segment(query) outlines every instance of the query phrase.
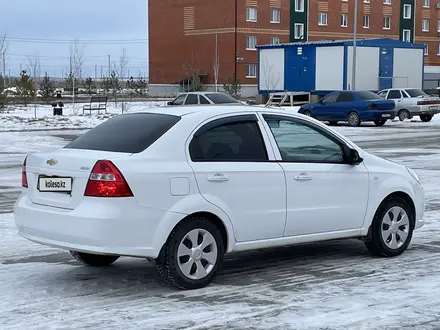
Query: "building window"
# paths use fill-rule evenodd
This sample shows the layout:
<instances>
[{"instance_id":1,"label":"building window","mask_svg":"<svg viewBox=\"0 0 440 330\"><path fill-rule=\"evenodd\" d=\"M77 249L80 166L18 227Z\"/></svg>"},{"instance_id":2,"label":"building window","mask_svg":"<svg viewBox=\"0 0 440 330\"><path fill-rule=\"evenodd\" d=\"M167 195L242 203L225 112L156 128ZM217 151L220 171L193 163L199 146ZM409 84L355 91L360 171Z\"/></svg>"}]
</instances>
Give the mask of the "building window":
<instances>
[{"instance_id":1,"label":"building window","mask_svg":"<svg viewBox=\"0 0 440 330\"><path fill-rule=\"evenodd\" d=\"M255 36L246 36L246 50L256 50L256 45L257 41Z\"/></svg>"},{"instance_id":2,"label":"building window","mask_svg":"<svg viewBox=\"0 0 440 330\"><path fill-rule=\"evenodd\" d=\"M409 30L405 30L405 28L402 32L403 36L402 40L405 42L411 42L411 31Z\"/></svg>"},{"instance_id":3,"label":"building window","mask_svg":"<svg viewBox=\"0 0 440 330\"><path fill-rule=\"evenodd\" d=\"M440 20L438 20L437 25L437 32L440 32Z\"/></svg>"},{"instance_id":4,"label":"building window","mask_svg":"<svg viewBox=\"0 0 440 330\"><path fill-rule=\"evenodd\" d=\"M391 5L391 0L384 0L383 3L389 5Z\"/></svg>"},{"instance_id":5,"label":"building window","mask_svg":"<svg viewBox=\"0 0 440 330\"><path fill-rule=\"evenodd\" d=\"M403 18L406 19L411 19L411 5L409 4L404 4L403 13Z\"/></svg>"},{"instance_id":6,"label":"building window","mask_svg":"<svg viewBox=\"0 0 440 330\"><path fill-rule=\"evenodd\" d=\"M425 44L424 55L427 56L429 55L428 44Z\"/></svg>"},{"instance_id":7,"label":"building window","mask_svg":"<svg viewBox=\"0 0 440 330\"><path fill-rule=\"evenodd\" d=\"M386 29L387 30L391 28L391 17L389 16L384 16L383 19L383 29Z\"/></svg>"},{"instance_id":8,"label":"building window","mask_svg":"<svg viewBox=\"0 0 440 330\"><path fill-rule=\"evenodd\" d=\"M249 78L256 78L257 72L257 65L255 64L246 64L246 77Z\"/></svg>"},{"instance_id":9,"label":"building window","mask_svg":"<svg viewBox=\"0 0 440 330\"><path fill-rule=\"evenodd\" d=\"M369 28L370 26L370 16L368 15L364 15L363 18L363 28Z\"/></svg>"},{"instance_id":10,"label":"building window","mask_svg":"<svg viewBox=\"0 0 440 330\"><path fill-rule=\"evenodd\" d=\"M246 21L251 22L257 22L257 8L246 8Z\"/></svg>"},{"instance_id":11,"label":"building window","mask_svg":"<svg viewBox=\"0 0 440 330\"><path fill-rule=\"evenodd\" d=\"M348 15L344 13L345 14L341 14L341 27L347 27L348 25Z\"/></svg>"},{"instance_id":12,"label":"building window","mask_svg":"<svg viewBox=\"0 0 440 330\"><path fill-rule=\"evenodd\" d=\"M269 42L272 45L280 44L280 38L278 37L270 37Z\"/></svg>"},{"instance_id":13,"label":"building window","mask_svg":"<svg viewBox=\"0 0 440 330\"><path fill-rule=\"evenodd\" d=\"M430 6L430 0L423 0L423 7L425 8L429 8Z\"/></svg>"},{"instance_id":14,"label":"building window","mask_svg":"<svg viewBox=\"0 0 440 330\"><path fill-rule=\"evenodd\" d=\"M370 3L370 0L363 0L364 3Z\"/></svg>"},{"instance_id":15,"label":"building window","mask_svg":"<svg viewBox=\"0 0 440 330\"><path fill-rule=\"evenodd\" d=\"M300 23L295 23L294 26L294 39L303 39L304 37L304 24Z\"/></svg>"},{"instance_id":16,"label":"building window","mask_svg":"<svg viewBox=\"0 0 440 330\"><path fill-rule=\"evenodd\" d=\"M440 44L438 44L437 47L437 55L440 56Z\"/></svg>"},{"instance_id":17,"label":"building window","mask_svg":"<svg viewBox=\"0 0 440 330\"><path fill-rule=\"evenodd\" d=\"M318 25L322 26L326 26L327 24L327 13L318 13Z\"/></svg>"},{"instance_id":18,"label":"building window","mask_svg":"<svg viewBox=\"0 0 440 330\"><path fill-rule=\"evenodd\" d=\"M280 10L278 9L271 9L270 12L270 23L280 23Z\"/></svg>"},{"instance_id":19,"label":"building window","mask_svg":"<svg viewBox=\"0 0 440 330\"><path fill-rule=\"evenodd\" d=\"M427 19L422 19L422 31L424 32L428 32L429 30L429 20Z\"/></svg>"},{"instance_id":20,"label":"building window","mask_svg":"<svg viewBox=\"0 0 440 330\"><path fill-rule=\"evenodd\" d=\"M304 0L295 0L295 11L298 12L304 12Z\"/></svg>"}]
</instances>

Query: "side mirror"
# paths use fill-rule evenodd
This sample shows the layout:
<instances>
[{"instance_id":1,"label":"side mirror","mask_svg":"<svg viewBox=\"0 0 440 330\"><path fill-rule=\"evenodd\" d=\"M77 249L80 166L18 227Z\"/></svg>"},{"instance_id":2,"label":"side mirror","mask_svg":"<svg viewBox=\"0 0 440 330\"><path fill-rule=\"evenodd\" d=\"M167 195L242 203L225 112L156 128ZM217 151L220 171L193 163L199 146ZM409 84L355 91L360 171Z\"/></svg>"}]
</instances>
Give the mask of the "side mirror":
<instances>
[{"instance_id":1,"label":"side mirror","mask_svg":"<svg viewBox=\"0 0 440 330\"><path fill-rule=\"evenodd\" d=\"M345 145L344 144L343 149L344 157L347 163L351 165L358 165L363 162L363 158L361 157L356 149L353 149Z\"/></svg>"},{"instance_id":2,"label":"side mirror","mask_svg":"<svg viewBox=\"0 0 440 330\"><path fill-rule=\"evenodd\" d=\"M323 104L323 99L319 99L318 103L321 104Z\"/></svg>"}]
</instances>

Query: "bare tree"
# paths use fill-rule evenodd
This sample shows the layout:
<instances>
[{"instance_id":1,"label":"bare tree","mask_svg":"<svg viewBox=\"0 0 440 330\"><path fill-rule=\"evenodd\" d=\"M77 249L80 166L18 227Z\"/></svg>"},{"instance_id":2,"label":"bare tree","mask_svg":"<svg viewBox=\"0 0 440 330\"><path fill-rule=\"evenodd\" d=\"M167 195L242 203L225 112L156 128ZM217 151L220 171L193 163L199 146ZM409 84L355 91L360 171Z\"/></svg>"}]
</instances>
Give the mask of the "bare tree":
<instances>
[{"instance_id":1,"label":"bare tree","mask_svg":"<svg viewBox=\"0 0 440 330\"><path fill-rule=\"evenodd\" d=\"M124 48L122 49L122 53L119 60L119 75L121 79L124 79L129 61L129 59L127 55L127 50L128 49Z\"/></svg>"},{"instance_id":2,"label":"bare tree","mask_svg":"<svg viewBox=\"0 0 440 330\"><path fill-rule=\"evenodd\" d=\"M41 75L41 64L39 55L36 53L33 55L28 57L29 72L31 77L33 78L34 82L37 82L39 79Z\"/></svg>"},{"instance_id":3,"label":"bare tree","mask_svg":"<svg viewBox=\"0 0 440 330\"><path fill-rule=\"evenodd\" d=\"M70 46L70 71L74 76L76 78L80 80L82 79L83 70L84 62L84 52L85 46L79 43L79 39L75 39L73 43Z\"/></svg>"},{"instance_id":4,"label":"bare tree","mask_svg":"<svg viewBox=\"0 0 440 330\"><path fill-rule=\"evenodd\" d=\"M182 67L186 77L187 78L189 79L188 84L188 91L198 91L202 91L206 90L205 86L204 86L201 78L200 77L200 66L199 62L195 61L194 56L194 54L192 54L191 61L187 64L183 64Z\"/></svg>"}]
</instances>

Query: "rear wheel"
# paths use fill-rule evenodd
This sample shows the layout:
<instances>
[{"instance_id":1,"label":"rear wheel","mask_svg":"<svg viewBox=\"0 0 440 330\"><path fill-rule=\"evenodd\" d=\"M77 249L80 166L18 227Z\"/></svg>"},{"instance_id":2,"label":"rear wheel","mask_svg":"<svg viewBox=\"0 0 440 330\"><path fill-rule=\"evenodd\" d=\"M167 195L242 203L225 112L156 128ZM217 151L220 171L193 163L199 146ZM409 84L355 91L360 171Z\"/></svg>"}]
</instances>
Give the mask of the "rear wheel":
<instances>
[{"instance_id":1,"label":"rear wheel","mask_svg":"<svg viewBox=\"0 0 440 330\"><path fill-rule=\"evenodd\" d=\"M403 109L398 112L398 116L400 121L403 121L410 118L410 114L408 110Z\"/></svg>"},{"instance_id":2,"label":"rear wheel","mask_svg":"<svg viewBox=\"0 0 440 330\"><path fill-rule=\"evenodd\" d=\"M311 116L310 117L312 116L312 112L308 110L306 110L306 112L305 110L303 114L307 116Z\"/></svg>"},{"instance_id":3,"label":"rear wheel","mask_svg":"<svg viewBox=\"0 0 440 330\"><path fill-rule=\"evenodd\" d=\"M374 217L371 228L371 239L365 243L368 250L375 256L390 257L399 255L406 250L411 241L414 227L414 218L412 210L406 201L399 197L395 197L384 201L379 207Z\"/></svg>"},{"instance_id":4,"label":"rear wheel","mask_svg":"<svg viewBox=\"0 0 440 330\"><path fill-rule=\"evenodd\" d=\"M375 123L374 124L379 127L384 125L386 122L386 120L377 120L373 122Z\"/></svg>"},{"instance_id":5,"label":"rear wheel","mask_svg":"<svg viewBox=\"0 0 440 330\"><path fill-rule=\"evenodd\" d=\"M431 121L431 120L433 117L433 115L420 115L420 118L422 122L427 122Z\"/></svg>"},{"instance_id":6,"label":"rear wheel","mask_svg":"<svg viewBox=\"0 0 440 330\"><path fill-rule=\"evenodd\" d=\"M349 113L348 116L347 120L350 126L354 127L359 126L361 122L358 113L354 111L353 111Z\"/></svg>"},{"instance_id":7,"label":"rear wheel","mask_svg":"<svg viewBox=\"0 0 440 330\"><path fill-rule=\"evenodd\" d=\"M329 124L333 126L337 125L338 121L329 121Z\"/></svg>"},{"instance_id":8,"label":"rear wheel","mask_svg":"<svg viewBox=\"0 0 440 330\"><path fill-rule=\"evenodd\" d=\"M219 229L207 219L200 217L190 217L184 222L178 225L171 234L166 245L164 258L162 263L158 265L161 276L170 283L180 289L197 289L209 285L214 278L223 261L224 249L224 244Z\"/></svg>"},{"instance_id":9,"label":"rear wheel","mask_svg":"<svg viewBox=\"0 0 440 330\"><path fill-rule=\"evenodd\" d=\"M74 251L70 251L71 255L78 261L84 264L89 266L100 267L108 266L115 262L115 261L119 259L119 256L107 255L98 255L85 253Z\"/></svg>"}]
</instances>

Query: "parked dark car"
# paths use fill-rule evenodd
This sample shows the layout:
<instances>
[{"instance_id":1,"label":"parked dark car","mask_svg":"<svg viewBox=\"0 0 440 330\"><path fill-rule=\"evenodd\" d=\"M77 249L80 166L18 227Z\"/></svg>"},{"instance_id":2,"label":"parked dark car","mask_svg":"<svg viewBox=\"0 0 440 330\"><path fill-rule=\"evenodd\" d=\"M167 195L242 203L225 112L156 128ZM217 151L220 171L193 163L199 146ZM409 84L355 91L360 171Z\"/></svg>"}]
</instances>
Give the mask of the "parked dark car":
<instances>
[{"instance_id":1,"label":"parked dark car","mask_svg":"<svg viewBox=\"0 0 440 330\"><path fill-rule=\"evenodd\" d=\"M394 119L396 115L395 104L394 100L386 100L374 93L369 91L337 91L329 93L316 103L303 105L298 112L302 114L310 116L321 121L327 121L334 126L340 121L347 122L351 126L359 126L362 122L366 122L370 121L374 122L376 126L383 126L388 119Z\"/></svg>"}]
</instances>

